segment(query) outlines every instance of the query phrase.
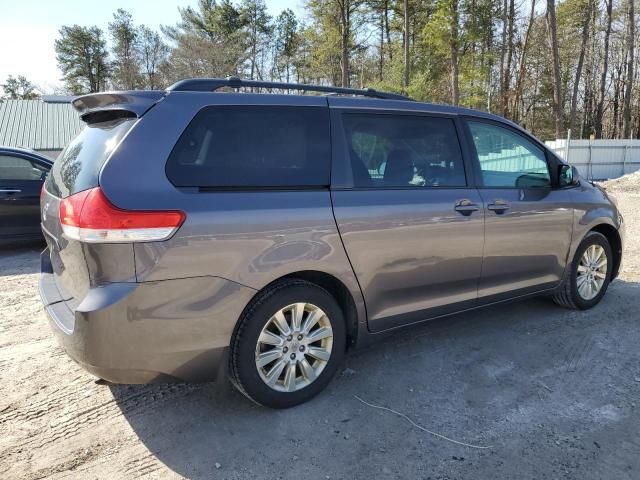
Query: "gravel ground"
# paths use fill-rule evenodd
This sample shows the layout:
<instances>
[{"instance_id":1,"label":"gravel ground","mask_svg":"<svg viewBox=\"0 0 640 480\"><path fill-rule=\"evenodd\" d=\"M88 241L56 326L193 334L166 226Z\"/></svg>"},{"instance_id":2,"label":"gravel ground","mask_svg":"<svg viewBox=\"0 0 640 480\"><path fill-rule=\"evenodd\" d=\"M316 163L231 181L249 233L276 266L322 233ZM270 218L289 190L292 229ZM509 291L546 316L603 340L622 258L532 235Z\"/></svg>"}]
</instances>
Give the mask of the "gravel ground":
<instances>
[{"instance_id":1,"label":"gravel ground","mask_svg":"<svg viewBox=\"0 0 640 480\"><path fill-rule=\"evenodd\" d=\"M628 241L622 273L599 306L588 312L564 311L543 298L501 306L436 321L398 333L375 346L350 354L344 369L324 393L309 403L286 411L274 411L256 407L223 383L198 385L103 386L73 363L54 342L43 314L36 289L39 245L0 251L0 479L75 478L306 478L311 479L428 478L432 479L503 478L640 479L640 260L640 193L632 194L625 182L624 191L617 195L627 222ZM461 446L421 430L398 415L362 404L356 396L370 403L395 409L422 427L454 439L486 448Z\"/></svg>"}]
</instances>

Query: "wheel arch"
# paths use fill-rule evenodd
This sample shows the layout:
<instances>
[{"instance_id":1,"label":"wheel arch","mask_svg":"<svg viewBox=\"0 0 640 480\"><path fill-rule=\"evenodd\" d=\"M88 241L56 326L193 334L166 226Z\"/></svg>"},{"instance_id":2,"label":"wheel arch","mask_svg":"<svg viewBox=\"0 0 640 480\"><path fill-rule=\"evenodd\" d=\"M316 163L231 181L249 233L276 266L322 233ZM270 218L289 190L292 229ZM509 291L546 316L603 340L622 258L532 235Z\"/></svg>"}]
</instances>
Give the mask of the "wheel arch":
<instances>
[{"instance_id":1,"label":"wheel arch","mask_svg":"<svg viewBox=\"0 0 640 480\"><path fill-rule=\"evenodd\" d=\"M347 337L347 347L355 344L358 340L359 334L363 333L358 321L365 320L360 318L354 297L346 285L341 280L334 276L325 272L313 270L301 270L284 275L275 279L256 291L254 295L248 303L240 319L246 310L263 291L269 288L273 285L287 279L294 279L303 280L321 287L328 291L334 298L337 302L343 313Z\"/></svg>"},{"instance_id":2,"label":"wheel arch","mask_svg":"<svg viewBox=\"0 0 640 480\"><path fill-rule=\"evenodd\" d=\"M588 232L598 232L606 237L611 247L614 258L614 266L611 279L615 279L618 276L622 257L622 241L618 230L612 225L605 223L601 223L592 227Z\"/></svg>"},{"instance_id":3,"label":"wheel arch","mask_svg":"<svg viewBox=\"0 0 640 480\"><path fill-rule=\"evenodd\" d=\"M288 279L292 278L304 280L322 287L330 293L338 303L343 313L347 335L347 346L355 344L358 338L359 328L359 322L358 313L353 295L344 283L336 277L325 272L310 270L304 270L288 274L276 280Z\"/></svg>"},{"instance_id":4,"label":"wheel arch","mask_svg":"<svg viewBox=\"0 0 640 480\"><path fill-rule=\"evenodd\" d=\"M356 296L361 292L352 292L346 284L336 276L329 273L317 270L300 270L282 275L274 279L267 284L255 290L254 294L245 306L236 323L231 338L235 337L242 317L261 293L277 283L292 279L303 280L323 288L329 292L338 303L344 317L347 339L346 343L347 349L361 343L365 344L370 341L366 324L366 311L363 299Z\"/></svg>"}]
</instances>

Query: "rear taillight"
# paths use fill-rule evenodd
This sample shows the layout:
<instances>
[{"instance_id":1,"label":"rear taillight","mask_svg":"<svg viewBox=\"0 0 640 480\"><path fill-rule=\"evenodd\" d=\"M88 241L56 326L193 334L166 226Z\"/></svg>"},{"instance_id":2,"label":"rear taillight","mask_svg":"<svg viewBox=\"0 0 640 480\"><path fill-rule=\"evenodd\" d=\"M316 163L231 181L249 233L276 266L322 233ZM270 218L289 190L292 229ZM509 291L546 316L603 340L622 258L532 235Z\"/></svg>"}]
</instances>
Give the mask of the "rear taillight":
<instances>
[{"instance_id":1,"label":"rear taillight","mask_svg":"<svg viewBox=\"0 0 640 480\"><path fill-rule=\"evenodd\" d=\"M95 187L65 198L60 203L60 220L64 234L67 238L90 243L112 243L161 241L170 238L184 222L185 214L180 211L153 211L125 210L118 208L111 204L99 187Z\"/></svg>"}]
</instances>

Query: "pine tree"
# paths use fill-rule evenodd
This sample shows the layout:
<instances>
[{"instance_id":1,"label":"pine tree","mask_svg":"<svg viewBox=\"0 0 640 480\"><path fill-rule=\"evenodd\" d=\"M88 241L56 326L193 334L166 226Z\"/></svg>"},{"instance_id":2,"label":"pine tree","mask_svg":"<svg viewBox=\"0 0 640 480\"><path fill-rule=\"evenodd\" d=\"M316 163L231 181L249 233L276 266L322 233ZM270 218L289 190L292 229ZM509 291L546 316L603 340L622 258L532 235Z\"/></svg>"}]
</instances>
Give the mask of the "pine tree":
<instances>
[{"instance_id":1,"label":"pine tree","mask_svg":"<svg viewBox=\"0 0 640 480\"><path fill-rule=\"evenodd\" d=\"M72 94L79 94L97 92L105 89L109 74L108 53L106 47L106 42L102 30L95 26L91 27L74 26L64 26L59 30L60 38L55 41L56 58L67 88Z\"/></svg>"}]
</instances>

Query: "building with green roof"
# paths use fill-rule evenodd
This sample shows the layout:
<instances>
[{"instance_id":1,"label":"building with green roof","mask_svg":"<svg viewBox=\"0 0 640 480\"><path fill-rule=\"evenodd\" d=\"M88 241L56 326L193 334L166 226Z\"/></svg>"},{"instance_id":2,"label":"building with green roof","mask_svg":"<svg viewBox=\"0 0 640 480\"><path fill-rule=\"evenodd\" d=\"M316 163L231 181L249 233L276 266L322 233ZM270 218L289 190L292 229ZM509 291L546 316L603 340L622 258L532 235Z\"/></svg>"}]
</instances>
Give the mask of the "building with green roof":
<instances>
[{"instance_id":1,"label":"building with green roof","mask_svg":"<svg viewBox=\"0 0 640 480\"><path fill-rule=\"evenodd\" d=\"M70 103L74 97L64 96L45 95L41 99L31 100L0 100L0 145L4 146L28 148L40 152L53 158L57 157L62 150L82 129L84 125L77 112Z\"/></svg>"}]
</instances>

